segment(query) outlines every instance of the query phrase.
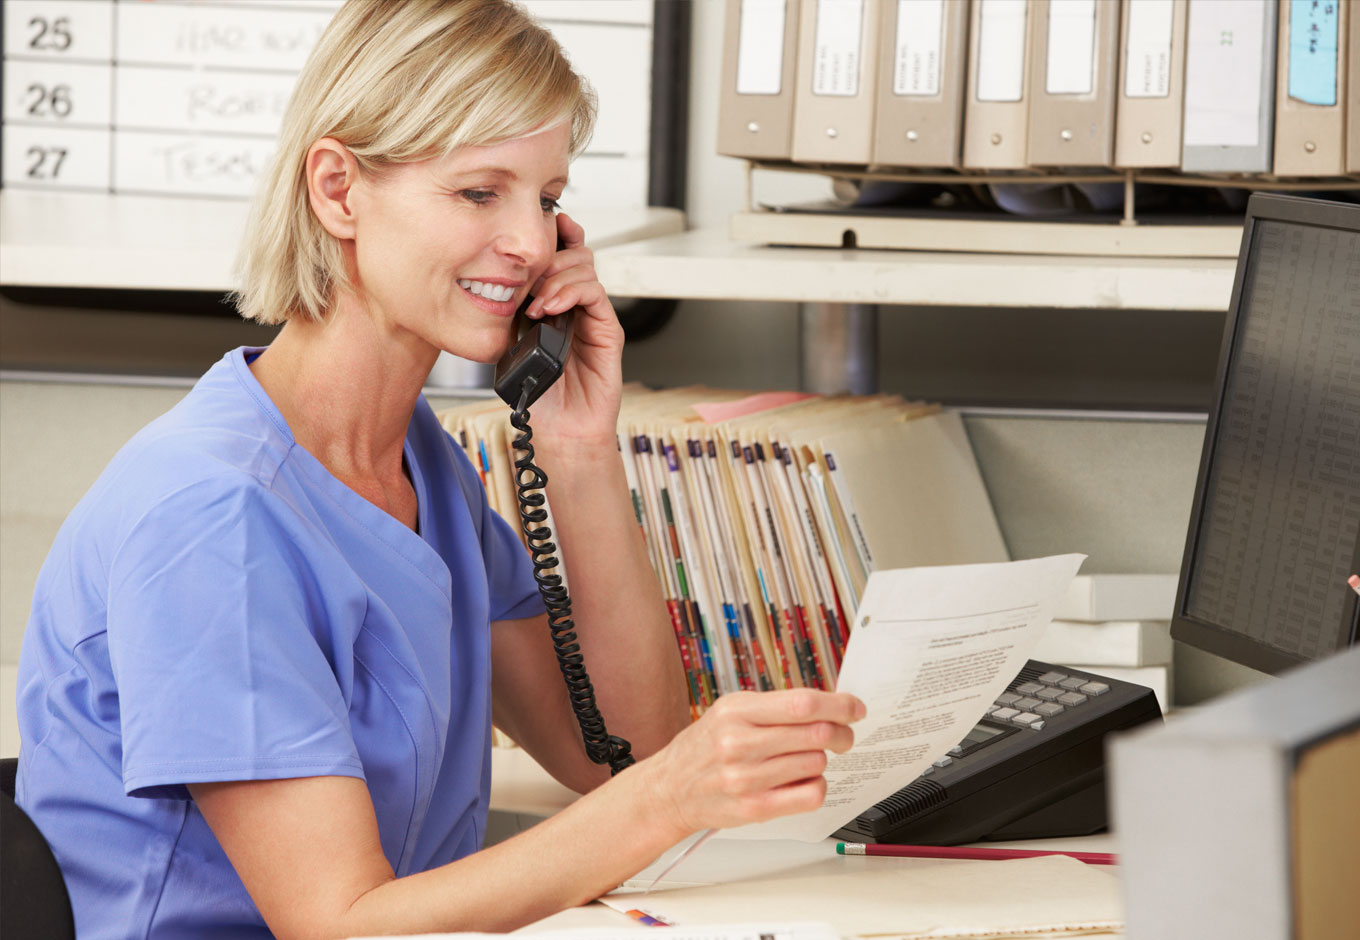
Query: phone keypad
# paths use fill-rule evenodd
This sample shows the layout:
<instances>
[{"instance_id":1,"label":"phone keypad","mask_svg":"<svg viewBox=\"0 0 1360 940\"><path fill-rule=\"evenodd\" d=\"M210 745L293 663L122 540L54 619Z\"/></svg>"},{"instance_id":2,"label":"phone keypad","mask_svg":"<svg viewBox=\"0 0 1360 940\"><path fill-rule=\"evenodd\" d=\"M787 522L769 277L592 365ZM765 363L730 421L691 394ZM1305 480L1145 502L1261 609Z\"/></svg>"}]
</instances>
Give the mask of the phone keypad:
<instances>
[{"instance_id":1,"label":"phone keypad","mask_svg":"<svg viewBox=\"0 0 1360 940\"><path fill-rule=\"evenodd\" d=\"M1111 688L1107 683L1052 670L1033 680L1012 683L1009 689L997 697L994 704L988 708L988 715L992 720L1040 731L1045 725L1045 720L1087 702L1091 698L1108 692Z\"/></svg>"},{"instance_id":2,"label":"phone keypad","mask_svg":"<svg viewBox=\"0 0 1360 940\"><path fill-rule=\"evenodd\" d=\"M927 776L951 764L952 758L962 756L999 738L995 724L1017 729L1042 730L1048 720L1072 708L1078 708L1093 698L1110 691L1110 684L1052 669L1035 679L1022 681L1018 678L987 707L986 716L990 725L978 724L978 730L989 727L994 729L978 735L979 740L970 738L951 748L946 756L925 768L921 776Z\"/></svg>"}]
</instances>

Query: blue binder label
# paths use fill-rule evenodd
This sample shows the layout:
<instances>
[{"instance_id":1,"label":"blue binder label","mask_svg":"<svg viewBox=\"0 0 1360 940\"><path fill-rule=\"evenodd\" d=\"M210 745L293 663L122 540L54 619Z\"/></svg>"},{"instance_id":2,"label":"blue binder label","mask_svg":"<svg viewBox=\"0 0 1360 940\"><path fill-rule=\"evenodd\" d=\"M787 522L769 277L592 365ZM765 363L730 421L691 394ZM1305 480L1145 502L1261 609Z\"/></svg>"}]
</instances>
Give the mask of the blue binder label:
<instances>
[{"instance_id":1,"label":"blue binder label","mask_svg":"<svg viewBox=\"0 0 1360 940\"><path fill-rule=\"evenodd\" d=\"M1338 0L1295 0L1290 4L1288 93L1291 98L1313 105L1333 106L1337 104L1338 43Z\"/></svg>"}]
</instances>

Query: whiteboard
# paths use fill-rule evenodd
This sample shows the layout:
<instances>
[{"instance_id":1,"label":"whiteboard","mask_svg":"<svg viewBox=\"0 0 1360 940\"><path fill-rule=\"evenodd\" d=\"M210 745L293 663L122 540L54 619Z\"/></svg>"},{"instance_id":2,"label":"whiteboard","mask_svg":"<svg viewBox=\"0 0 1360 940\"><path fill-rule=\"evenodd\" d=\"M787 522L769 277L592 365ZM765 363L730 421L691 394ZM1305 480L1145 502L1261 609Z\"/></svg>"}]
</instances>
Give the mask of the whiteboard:
<instances>
[{"instance_id":1,"label":"whiteboard","mask_svg":"<svg viewBox=\"0 0 1360 940\"><path fill-rule=\"evenodd\" d=\"M167 196L245 201L272 154L274 138L297 75L315 41L341 4L340 0L4 0L3 121L0 125L0 183L13 189L114 194L126 198L132 212L138 197ZM651 0L540 0L524 4L557 36L573 63L599 93L600 113L593 141L576 163L562 201L569 211L575 202L602 208L633 208L647 205L652 29Z\"/></svg>"}]
</instances>

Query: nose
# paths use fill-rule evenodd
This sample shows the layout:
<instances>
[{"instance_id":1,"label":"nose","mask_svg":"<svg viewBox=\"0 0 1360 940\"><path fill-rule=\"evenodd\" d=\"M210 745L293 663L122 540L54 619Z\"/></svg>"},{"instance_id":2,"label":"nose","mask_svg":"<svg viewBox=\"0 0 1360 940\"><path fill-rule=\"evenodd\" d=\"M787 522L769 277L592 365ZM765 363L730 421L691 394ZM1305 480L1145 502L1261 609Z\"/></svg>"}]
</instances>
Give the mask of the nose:
<instances>
[{"instance_id":1,"label":"nose","mask_svg":"<svg viewBox=\"0 0 1360 940\"><path fill-rule=\"evenodd\" d=\"M546 216L536 199L528 212L523 210L507 213L504 226L497 240L497 250L502 254L533 270L545 268L556 249L556 224L554 216Z\"/></svg>"}]
</instances>

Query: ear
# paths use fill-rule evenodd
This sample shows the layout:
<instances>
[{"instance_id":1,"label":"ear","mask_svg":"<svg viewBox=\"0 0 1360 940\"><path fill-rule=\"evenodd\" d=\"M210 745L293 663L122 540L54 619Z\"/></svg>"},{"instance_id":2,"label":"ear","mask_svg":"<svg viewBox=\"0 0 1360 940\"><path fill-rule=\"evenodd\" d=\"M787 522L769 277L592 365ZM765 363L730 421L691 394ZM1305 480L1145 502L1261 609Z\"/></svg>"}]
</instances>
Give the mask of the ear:
<instances>
[{"instance_id":1,"label":"ear","mask_svg":"<svg viewBox=\"0 0 1360 940\"><path fill-rule=\"evenodd\" d=\"M360 178L360 169L356 159L346 146L334 138L326 137L318 140L309 149L306 156L305 169L309 200L312 210L327 232L338 239L352 239L355 235L355 222L351 201L351 191Z\"/></svg>"}]
</instances>

